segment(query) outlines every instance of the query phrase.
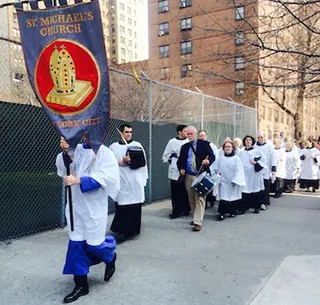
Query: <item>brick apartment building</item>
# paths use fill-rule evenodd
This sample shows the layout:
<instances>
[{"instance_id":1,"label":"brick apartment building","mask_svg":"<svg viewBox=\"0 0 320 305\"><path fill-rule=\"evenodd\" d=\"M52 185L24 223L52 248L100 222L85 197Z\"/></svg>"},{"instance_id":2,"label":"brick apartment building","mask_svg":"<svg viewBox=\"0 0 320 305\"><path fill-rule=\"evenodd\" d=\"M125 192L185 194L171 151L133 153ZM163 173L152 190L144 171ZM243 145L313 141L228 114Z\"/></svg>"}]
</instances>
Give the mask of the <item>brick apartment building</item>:
<instances>
[{"instance_id":1,"label":"brick apartment building","mask_svg":"<svg viewBox=\"0 0 320 305\"><path fill-rule=\"evenodd\" d=\"M262 12L273 7L268 4L257 2L231 1L227 2L215 0L211 1L201 0L149 0L149 60L136 63L137 71L143 70L153 79L176 86L196 91L195 87L199 88L203 93L244 104L251 107L258 106L258 126L270 139L275 132L284 131L287 136L293 136L293 119L276 105L260 88L254 85L259 83L258 71L261 75L266 72L261 70L259 63L260 51L250 49L246 42L245 34L248 30L249 24L257 29L262 25L255 12ZM310 102L307 108L314 109L314 118L311 112L310 130L308 123L304 123L305 136L316 136L318 129L316 121L320 111ZM287 92L287 107L294 110L294 94ZM129 65L123 68L131 69Z\"/></svg>"}]
</instances>

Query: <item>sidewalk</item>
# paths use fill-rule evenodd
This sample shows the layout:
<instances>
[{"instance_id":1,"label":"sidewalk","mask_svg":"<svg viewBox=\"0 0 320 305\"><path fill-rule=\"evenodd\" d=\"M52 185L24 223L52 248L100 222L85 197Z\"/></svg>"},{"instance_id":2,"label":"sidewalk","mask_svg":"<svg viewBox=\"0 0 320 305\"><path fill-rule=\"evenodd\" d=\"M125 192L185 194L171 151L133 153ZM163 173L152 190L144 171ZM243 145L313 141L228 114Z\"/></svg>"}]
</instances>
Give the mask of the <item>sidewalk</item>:
<instances>
[{"instance_id":1,"label":"sidewalk","mask_svg":"<svg viewBox=\"0 0 320 305\"><path fill-rule=\"evenodd\" d=\"M285 195L279 199L272 199L271 206L268 210L257 215L250 213L220 222L215 221L216 207L207 210L203 230L199 232L192 232L190 224L191 216L172 220L167 217L170 212L170 201L165 201L146 206L143 210L143 225L141 235L134 240L126 242L118 247L117 271L109 283L103 282L104 265L94 266L89 274L90 282L90 294L81 298L73 304L82 305L105 305L109 304L126 305L160 305L165 304L194 305L198 304L231 305L320 305L320 194L302 193ZM11 244L0 243L0 260L1 264L0 283L0 304L5 305L50 305L61 304L63 297L73 289L72 277L61 275L68 240L66 230L57 230L13 241ZM113 216L108 219L110 224Z\"/></svg>"}]
</instances>

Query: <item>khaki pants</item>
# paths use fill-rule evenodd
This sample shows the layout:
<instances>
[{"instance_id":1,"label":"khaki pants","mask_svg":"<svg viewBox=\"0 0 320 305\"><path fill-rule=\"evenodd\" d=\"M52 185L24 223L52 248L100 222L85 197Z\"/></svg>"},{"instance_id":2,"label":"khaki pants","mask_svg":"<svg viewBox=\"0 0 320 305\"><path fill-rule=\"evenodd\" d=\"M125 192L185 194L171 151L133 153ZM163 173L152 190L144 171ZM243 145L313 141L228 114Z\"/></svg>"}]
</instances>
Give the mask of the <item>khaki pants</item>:
<instances>
[{"instance_id":1,"label":"khaki pants","mask_svg":"<svg viewBox=\"0 0 320 305\"><path fill-rule=\"evenodd\" d=\"M195 191L191 188L191 183L195 180L196 176L193 176L186 173L185 180L185 185L188 195L189 202L191 210L191 211L194 215L194 224L202 226L202 224L204 216L206 199L206 196L201 196Z\"/></svg>"}]
</instances>

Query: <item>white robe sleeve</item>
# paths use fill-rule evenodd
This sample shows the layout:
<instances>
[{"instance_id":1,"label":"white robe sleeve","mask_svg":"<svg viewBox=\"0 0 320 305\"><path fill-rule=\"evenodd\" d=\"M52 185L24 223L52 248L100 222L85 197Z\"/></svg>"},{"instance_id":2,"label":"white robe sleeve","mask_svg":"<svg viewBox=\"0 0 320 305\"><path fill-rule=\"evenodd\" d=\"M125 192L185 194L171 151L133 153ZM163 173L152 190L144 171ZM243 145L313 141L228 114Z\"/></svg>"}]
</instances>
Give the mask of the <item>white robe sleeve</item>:
<instances>
[{"instance_id":1,"label":"white robe sleeve","mask_svg":"<svg viewBox=\"0 0 320 305\"><path fill-rule=\"evenodd\" d=\"M241 159L237 156L235 156L236 160L236 166L234 176L232 180L232 183L236 184L240 186L244 186L246 185L245 178L244 170L243 165Z\"/></svg>"},{"instance_id":2,"label":"white robe sleeve","mask_svg":"<svg viewBox=\"0 0 320 305\"><path fill-rule=\"evenodd\" d=\"M114 200L116 197L120 189L120 179L119 168L118 163L113 153L108 148L104 147L100 147L97 158L95 166L93 171L90 176L98 182L102 187L106 189L109 196Z\"/></svg>"},{"instance_id":3,"label":"white robe sleeve","mask_svg":"<svg viewBox=\"0 0 320 305\"><path fill-rule=\"evenodd\" d=\"M66 175L66 168L64 164L63 158L63 154L62 152L58 154L56 159L57 175L61 177L65 177Z\"/></svg>"},{"instance_id":4,"label":"white robe sleeve","mask_svg":"<svg viewBox=\"0 0 320 305\"><path fill-rule=\"evenodd\" d=\"M172 153L172 146L171 148L172 144L171 146L172 141L170 140L167 144L164 151L162 158L163 163L169 162L168 161Z\"/></svg>"}]
</instances>

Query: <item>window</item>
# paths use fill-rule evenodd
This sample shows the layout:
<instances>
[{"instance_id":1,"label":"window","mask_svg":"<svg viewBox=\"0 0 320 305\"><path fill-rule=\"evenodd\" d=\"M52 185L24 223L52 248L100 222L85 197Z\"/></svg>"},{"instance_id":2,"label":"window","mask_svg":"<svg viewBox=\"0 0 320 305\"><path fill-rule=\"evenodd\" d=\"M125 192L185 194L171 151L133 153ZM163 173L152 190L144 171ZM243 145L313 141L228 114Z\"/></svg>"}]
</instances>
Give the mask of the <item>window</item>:
<instances>
[{"instance_id":1,"label":"window","mask_svg":"<svg viewBox=\"0 0 320 305\"><path fill-rule=\"evenodd\" d=\"M135 59L137 59L137 53L135 53Z\"/></svg>"},{"instance_id":2,"label":"window","mask_svg":"<svg viewBox=\"0 0 320 305\"><path fill-rule=\"evenodd\" d=\"M235 10L235 20L240 20L244 19L244 6L238 6L240 7L236 7Z\"/></svg>"},{"instance_id":3,"label":"window","mask_svg":"<svg viewBox=\"0 0 320 305\"><path fill-rule=\"evenodd\" d=\"M121 61L122 64L125 64L126 63L125 59L122 58Z\"/></svg>"},{"instance_id":4,"label":"window","mask_svg":"<svg viewBox=\"0 0 320 305\"><path fill-rule=\"evenodd\" d=\"M120 31L123 33L125 33L125 27L121 25L120 26Z\"/></svg>"},{"instance_id":5,"label":"window","mask_svg":"<svg viewBox=\"0 0 320 305\"><path fill-rule=\"evenodd\" d=\"M268 120L271 121L272 119L272 109L270 108L268 108Z\"/></svg>"},{"instance_id":6,"label":"window","mask_svg":"<svg viewBox=\"0 0 320 305\"><path fill-rule=\"evenodd\" d=\"M191 16L190 18L186 18L181 20L180 23L181 31L189 30L192 29L192 21Z\"/></svg>"},{"instance_id":7,"label":"window","mask_svg":"<svg viewBox=\"0 0 320 305\"><path fill-rule=\"evenodd\" d=\"M158 2L158 13L164 13L169 11L168 2L168 0L162 0Z\"/></svg>"},{"instance_id":8,"label":"window","mask_svg":"<svg viewBox=\"0 0 320 305\"><path fill-rule=\"evenodd\" d=\"M281 123L284 123L284 113L282 113L281 116Z\"/></svg>"},{"instance_id":9,"label":"window","mask_svg":"<svg viewBox=\"0 0 320 305\"><path fill-rule=\"evenodd\" d=\"M236 95L243 95L244 93L244 82L242 81L238 81L237 83L236 81L235 87L236 91Z\"/></svg>"},{"instance_id":10,"label":"window","mask_svg":"<svg viewBox=\"0 0 320 305\"><path fill-rule=\"evenodd\" d=\"M14 28L13 31L13 36L16 38L20 38L20 31L18 29Z\"/></svg>"},{"instance_id":11,"label":"window","mask_svg":"<svg viewBox=\"0 0 320 305\"><path fill-rule=\"evenodd\" d=\"M132 40L129 40L128 42L128 46L132 47Z\"/></svg>"},{"instance_id":12,"label":"window","mask_svg":"<svg viewBox=\"0 0 320 305\"><path fill-rule=\"evenodd\" d=\"M125 56L126 55L126 51L125 48L121 48L121 55Z\"/></svg>"},{"instance_id":13,"label":"window","mask_svg":"<svg viewBox=\"0 0 320 305\"><path fill-rule=\"evenodd\" d=\"M275 122L279 122L279 111L275 110L274 112L274 116Z\"/></svg>"},{"instance_id":14,"label":"window","mask_svg":"<svg viewBox=\"0 0 320 305\"><path fill-rule=\"evenodd\" d=\"M125 22L125 16L122 14L120 14L120 20L123 22Z\"/></svg>"},{"instance_id":15,"label":"window","mask_svg":"<svg viewBox=\"0 0 320 305\"><path fill-rule=\"evenodd\" d=\"M137 43L135 43L135 49L137 49Z\"/></svg>"},{"instance_id":16,"label":"window","mask_svg":"<svg viewBox=\"0 0 320 305\"><path fill-rule=\"evenodd\" d=\"M138 33L134 32L134 38L137 38L137 34Z\"/></svg>"},{"instance_id":17,"label":"window","mask_svg":"<svg viewBox=\"0 0 320 305\"><path fill-rule=\"evenodd\" d=\"M128 53L131 60L133 55L132 51L128 51Z\"/></svg>"},{"instance_id":18,"label":"window","mask_svg":"<svg viewBox=\"0 0 320 305\"><path fill-rule=\"evenodd\" d=\"M160 76L161 80L166 79L170 78L169 77L169 68L162 68L160 72Z\"/></svg>"},{"instance_id":19,"label":"window","mask_svg":"<svg viewBox=\"0 0 320 305\"><path fill-rule=\"evenodd\" d=\"M17 82L23 82L24 80L24 74L20 73L14 73L14 77L13 80Z\"/></svg>"},{"instance_id":20,"label":"window","mask_svg":"<svg viewBox=\"0 0 320 305\"><path fill-rule=\"evenodd\" d=\"M136 28L137 24L136 21L134 21L134 25Z\"/></svg>"},{"instance_id":21,"label":"window","mask_svg":"<svg viewBox=\"0 0 320 305\"><path fill-rule=\"evenodd\" d=\"M17 51L21 51L22 49L21 45L17 44L14 44L14 49Z\"/></svg>"},{"instance_id":22,"label":"window","mask_svg":"<svg viewBox=\"0 0 320 305\"><path fill-rule=\"evenodd\" d=\"M136 10L134 10L134 16L136 16Z\"/></svg>"},{"instance_id":23,"label":"window","mask_svg":"<svg viewBox=\"0 0 320 305\"><path fill-rule=\"evenodd\" d=\"M170 55L170 49L169 45L164 45L166 46L160 46L159 49L159 57L162 58L169 57Z\"/></svg>"},{"instance_id":24,"label":"window","mask_svg":"<svg viewBox=\"0 0 320 305\"><path fill-rule=\"evenodd\" d=\"M128 18L128 24L131 25L132 25L132 21L131 18Z\"/></svg>"},{"instance_id":25,"label":"window","mask_svg":"<svg viewBox=\"0 0 320 305\"><path fill-rule=\"evenodd\" d=\"M130 29L128 29L128 32L129 36L132 36L132 30Z\"/></svg>"},{"instance_id":26,"label":"window","mask_svg":"<svg viewBox=\"0 0 320 305\"><path fill-rule=\"evenodd\" d=\"M190 54L192 53L192 41L189 41L185 42L181 42L181 55Z\"/></svg>"},{"instance_id":27,"label":"window","mask_svg":"<svg viewBox=\"0 0 320 305\"><path fill-rule=\"evenodd\" d=\"M158 35L161 36L165 35L169 33L169 23L163 23L159 24L159 30Z\"/></svg>"},{"instance_id":28,"label":"window","mask_svg":"<svg viewBox=\"0 0 320 305\"><path fill-rule=\"evenodd\" d=\"M130 14L131 14L131 8L129 7L127 7L127 13Z\"/></svg>"},{"instance_id":29,"label":"window","mask_svg":"<svg viewBox=\"0 0 320 305\"><path fill-rule=\"evenodd\" d=\"M112 53L113 55L117 53L116 52L115 48L112 48Z\"/></svg>"},{"instance_id":30,"label":"window","mask_svg":"<svg viewBox=\"0 0 320 305\"><path fill-rule=\"evenodd\" d=\"M192 0L180 0L180 8L191 7L192 5Z\"/></svg>"},{"instance_id":31,"label":"window","mask_svg":"<svg viewBox=\"0 0 320 305\"><path fill-rule=\"evenodd\" d=\"M287 125L289 125L289 115L287 115Z\"/></svg>"},{"instance_id":32,"label":"window","mask_svg":"<svg viewBox=\"0 0 320 305\"><path fill-rule=\"evenodd\" d=\"M244 44L244 33L242 32L238 32L237 31L236 36L235 44L238 45Z\"/></svg>"},{"instance_id":33,"label":"window","mask_svg":"<svg viewBox=\"0 0 320 305\"><path fill-rule=\"evenodd\" d=\"M18 22L17 18L17 14L15 13L13 13L13 22L16 23Z\"/></svg>"},{"instance_id":34,"label":"window","mask_svg":"<svg viewBox=\"0 0 320 305\"><path fill-rule=\"evenodd\" d=\"M244 68L245 62L244 57L240 56L239 57L235 57L235 70L243 70Z\"/></svg>"},{"instance_id":35,"label":"window","mask_svg":"<svg viewBox=\"0 0 320 305\"><path fill-rule=\"evenodd\" d=\"M123 3L120 3L120 9L124 11L125 9L125 7Z\"/></svg>"},{"instance_id":36,"label":"window","mask_svg":"<svg viewBox=\"0 0 320 305\"><path fill-rule=\"evenodd\" d=\"M121 36L120 41L122 42L120 43L125 43L125 37Z\"/></svg>"},{"instance_id":37,"label":"window","mask_svg":"<svg viewBox=\"0 0 320 305\"><path fill-rule=\"evenodd\" d=\"M181 66L181 77L185 78L186 77L190 77L192 74L192 64L185 64Z\"/></svg>"}]
</instances>

